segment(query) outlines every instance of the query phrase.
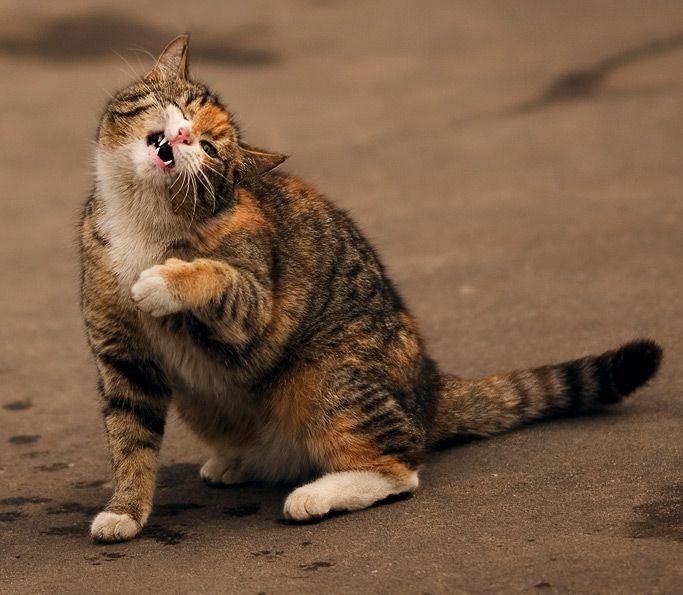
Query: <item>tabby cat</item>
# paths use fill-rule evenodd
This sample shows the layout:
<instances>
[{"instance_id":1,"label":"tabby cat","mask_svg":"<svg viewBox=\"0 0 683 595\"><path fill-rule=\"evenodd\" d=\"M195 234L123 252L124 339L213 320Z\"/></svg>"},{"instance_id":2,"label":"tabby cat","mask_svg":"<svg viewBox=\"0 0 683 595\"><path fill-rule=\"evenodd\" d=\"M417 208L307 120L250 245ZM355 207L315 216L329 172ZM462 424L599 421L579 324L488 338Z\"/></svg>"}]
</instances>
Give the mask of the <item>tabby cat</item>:
<instances>
[{"instance_id":1,"label":"tabby cat","mask_svg":"<svg viewBox=\"0 0 683 595\"><path fill-rule=\"evenodd\" d=\"M114 495L90 526L93 539L106 542L129 540L141 531L152 509L157 459L169 406L173 403L182 418L212 451L199 474L212 484L236 484L248 481L301 482L284 502L284 518L307 522L333 511L359 510L391 495L412 492L418 487L418 471L430 446L455 436L486 436L544 417L583 411L618 402L656 374L662 351L652 340L638 340L596 357L473 380L442 374L427 353L416 324L371 247L348 216L302 180L274 170L286 156L254 148L243 141L235 121L213 92L188 77L186 35L170 42L148 75L121 91L108 103L97 134L95 190L84 207L81 221L82 307L89 344L94 354L115 482Z\"/></svg>"}]
</instances>

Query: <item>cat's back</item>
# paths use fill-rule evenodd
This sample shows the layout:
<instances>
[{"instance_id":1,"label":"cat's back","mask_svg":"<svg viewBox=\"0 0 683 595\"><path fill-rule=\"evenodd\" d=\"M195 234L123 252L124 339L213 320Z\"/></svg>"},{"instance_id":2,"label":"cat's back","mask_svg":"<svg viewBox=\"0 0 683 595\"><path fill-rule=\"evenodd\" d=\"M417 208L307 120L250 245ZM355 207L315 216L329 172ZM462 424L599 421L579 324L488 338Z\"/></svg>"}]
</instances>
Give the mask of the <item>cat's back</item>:
<instances>
[{"instance_id":1,"label":"cat's back","mask_svg":"<svg viewBox=\"0 0 683 595\"><path fill-rule=\"evenodd\" d=\"M347 212L337 206L312 185L301 179L285 172L270 172L245 184L245 189L253 196L269 221L272 230L274 251L284 262L285 258L296 270L297 274L306 273L330 286L339 282L349 289L351 298L356 301L362 297L371 298L375 295L387 299L391 305L402 309L402 303L374 248ZM347 292L341 291L340 297ZM302 271L301 266L308 267Z\"/></svg>"},{"instance_id":2,"label":"cat's back","mask_svg":"<svg viewBox=\"0 0 683 595\"><path fill-rule=\"evenodd\" d=\"M401 298L387 274L375 250L348 214L306 182L287 173L273 172L245 184L244 190L254 197L271 228L274 294L284 303L296 303L297 330L290 337L288 351L299 349L312 350L318 353L333 352L337 349L356 352L381 348L394 342L397 335L405 331L408 314Z\"/></svg>"}]
</instances>

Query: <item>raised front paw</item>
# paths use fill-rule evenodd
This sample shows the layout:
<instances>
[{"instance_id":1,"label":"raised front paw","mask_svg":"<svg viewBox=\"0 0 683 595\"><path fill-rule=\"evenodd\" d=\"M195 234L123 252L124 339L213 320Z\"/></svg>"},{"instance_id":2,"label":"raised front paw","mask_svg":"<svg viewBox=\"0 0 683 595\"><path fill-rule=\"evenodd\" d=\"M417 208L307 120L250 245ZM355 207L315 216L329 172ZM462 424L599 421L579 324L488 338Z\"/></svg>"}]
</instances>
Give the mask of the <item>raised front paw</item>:
<instances>
[{"instance_id":1,"label":"raised front paw","mask_svg":"<svg viewBox=\"0 0 683 595\"><path fill-rule=\"evenodd\" d=\"M94 519L91 525L91 536L95 541L108 543L113 542L127 541L136 536L141 530L142 526L128 514L120 514L104 511L98 514Z\"/></svg>"},{"instance_id":2,"label":"raised front paw","mask_svg":"<svg viewBox=\"0 0 683 595\"><path fill-rule=\"evenodd\" d=\"M156 265L143 271L140 275L137 282L132 286L131 295L133 300L141 311L148 313L155 317L165 316L182 310L181 302L172 295L164 275L169 267L174 265L168 263L164 265Z\"/></svg>"}]
</instances>

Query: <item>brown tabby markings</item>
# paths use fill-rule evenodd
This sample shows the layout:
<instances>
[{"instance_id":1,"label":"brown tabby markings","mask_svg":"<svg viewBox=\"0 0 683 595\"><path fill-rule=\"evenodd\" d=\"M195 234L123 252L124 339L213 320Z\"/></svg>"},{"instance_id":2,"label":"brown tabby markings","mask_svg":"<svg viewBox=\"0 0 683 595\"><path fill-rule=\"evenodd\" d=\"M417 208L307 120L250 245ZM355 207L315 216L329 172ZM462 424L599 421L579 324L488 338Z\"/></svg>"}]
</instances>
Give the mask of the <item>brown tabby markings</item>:
<instances>
[{"instance_id":1,"label":"brown tabby markings","mask_svg":"<svg viewBox=\"0 0 683 595\"><path fill-rule=\"evenodd\" d=\"M406 465L397 461L394 457L383 455L369 437L355 433L359 421L362 417L362 412L358 411L355 416L349 413L336 417L333 423L319 442L319 448L324 454L324 459L328 461L328 466L324 471L368 470L375 471L402 479L407 478L413 470Z\"/></svg>"},{"instance_id":2,"label":"brown tabby markings","mask_svg":"<svg viewBox=\"0 0 683 595\"><path fill-rule=\"evenodd\" d=\"M585 411L621 400L655 375L662 351L653 341L637 341L603 354L539 368L469 380L441 373L427 352L416 323L385 272L375 252L350 218L304 181L273 171L285 157L247 146L228 111L207 88L187 78L187 38L174 39L145 79L118 93L107 108L98 133L98 184L84 208L81 222L82 306L88 341L95 358L115 482L114 495L92 525L92 535L103 542L130 539L140 530L151 510L158 453L169 406L173 402L183 420L214 450L204 478L217 482L237 468L234 480L300 481L323 476L291 493L284 507L287 518L307 520L334 510L356 510L392 494L415 490L418 470L430 446L453 436L487 436L539 418ZM171 122L191 127L194 138L172 151L200 165L187 179L151 164L152 139ZM210 138L217 155L201 153L199 138Z\"/></svg>"}]
</instances>

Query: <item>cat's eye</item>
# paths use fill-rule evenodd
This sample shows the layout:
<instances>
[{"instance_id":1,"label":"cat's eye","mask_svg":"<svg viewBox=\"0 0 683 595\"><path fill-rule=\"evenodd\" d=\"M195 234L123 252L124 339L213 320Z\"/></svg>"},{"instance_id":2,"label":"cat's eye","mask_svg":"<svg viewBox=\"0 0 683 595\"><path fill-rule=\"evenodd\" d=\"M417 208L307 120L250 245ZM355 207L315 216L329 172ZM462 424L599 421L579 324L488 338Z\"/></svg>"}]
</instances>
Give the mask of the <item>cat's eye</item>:
<instances>
[{"instance_id":1,"label":"cat's eye","mask_svg":"<svg viewBox=\"0 0 683 595\"><path fill-rule=\"evenodd\" d=\"M210 157L215 158L218 154L217 150L212 144L205 140L202 140L200 144L205 153Z\"/></svg>"}]
</instances>

